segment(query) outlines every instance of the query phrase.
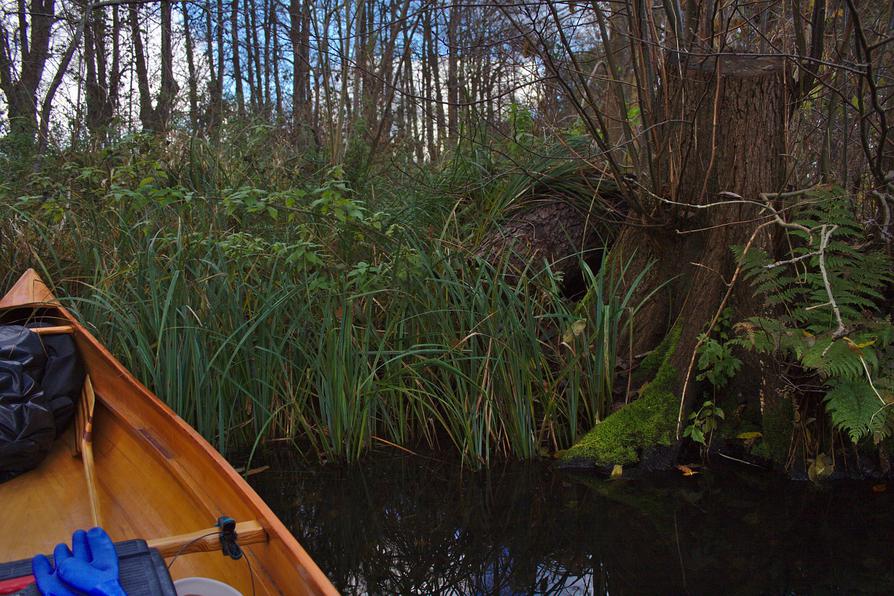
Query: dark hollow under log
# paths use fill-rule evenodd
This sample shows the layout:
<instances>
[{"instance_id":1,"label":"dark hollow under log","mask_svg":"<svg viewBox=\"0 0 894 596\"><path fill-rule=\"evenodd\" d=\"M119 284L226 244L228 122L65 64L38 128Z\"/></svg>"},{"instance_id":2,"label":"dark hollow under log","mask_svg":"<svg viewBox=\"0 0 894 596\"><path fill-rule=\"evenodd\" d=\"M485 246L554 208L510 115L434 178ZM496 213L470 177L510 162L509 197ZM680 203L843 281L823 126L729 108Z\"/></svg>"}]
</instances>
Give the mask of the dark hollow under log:
<instances>
[{"instance_id":1,"label":"dark hollow under log","mask_svg":"<svg viewBox=\"0 0 894 596\"><path fill-rule=\"evenodd\" d=\"M519 275L527 269L529 274L537 273L548 263L553 272L567 279L579 269L578 254L586 258L604 247L606 239L596 222L588 222L586 213L568 201L555 201L541 204L518 213L488 235L480 246L478 254L495 265L505 258L510 275Z\"/></svg>"},{"instance_id":2,"label":"dark hollow under log","mask_svg":"<svg viewBox=\"0 0 894 596\"><path fill-rule=\"evenodd\" d=\"M603 182L594 189L592 198L553 196L538 196L538 188L532 188L529 197L503 222L490 230L479 246L477 255L498 267L506 266L504 270L507 276L514 277L524 273L530 276L537 275L548 265L552 272L562 278L565 295L574 295L576 287L580 285L580 260L584 259L593 269L598 267L604 249L612 243L625 210L620 196L614 186Z\"/></svg>"}]
</instances>

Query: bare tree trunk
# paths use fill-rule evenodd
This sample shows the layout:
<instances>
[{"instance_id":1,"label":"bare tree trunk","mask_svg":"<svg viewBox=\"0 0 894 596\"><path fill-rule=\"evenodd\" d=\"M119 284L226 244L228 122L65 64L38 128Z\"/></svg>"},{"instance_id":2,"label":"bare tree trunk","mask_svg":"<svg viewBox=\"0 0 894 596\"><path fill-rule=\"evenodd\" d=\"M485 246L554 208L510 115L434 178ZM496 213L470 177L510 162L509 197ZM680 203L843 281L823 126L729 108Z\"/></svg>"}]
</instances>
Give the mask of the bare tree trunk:
<instances>
[{"instance_id":1,"label":"bare tree trunk","mask_svg":"<svg viewBox=\"0 0 894 596\"><path fill-rule=\"evenodd\" d=\"M447 136L447 130L444 106L444 98L442 88L440 70L440 57L435 40L439 40L439 34L440 28L438 24L437 12L433 10L432 14L433 20L432 25L433 29L429 47L429 59L432 64L432 70L435 93L437 128L437 139L436 146L439 152Z\"/></svg>"},{"instance_id":2,"label":"bare tree trunk","mask_svg":"<svg viewBox=\"0 0 894 596\"><path fill-rule=\"evenodd\" d=\"M307 3L300 0L292 0L289 6L289 17L290 21L289 36L292 42L292 124L300 143L305 144L308 139L306 133L312 128L311 119L310 76L310 10Z\"/></svg>"},{"instance_id":3,"label":"bare tree trunk","mask_svg":"<svg viewBox=\"0 0 894 596\"><path fill-rule=\"evenodd\" d=\"M264 0L263 9L263 31L264 35L263 56L263 85L265 112L265 116L269 117L272 105L271 88L271 36L274 29L273 25L274 19L273 3L269 0Z\"/></svg>"},{"instance_id":4,"label":"bare tree trunk","mask_svg":"<svg viewBox=\"0 0 894 596\"><path fill-rule=\"evenodd\" d=\"M306 75L307 66L303 61L302 40L303 42L302 27L303 23L302 12L304 3L300 0L291 0L289 5L290 27L289 34L292 47L292 60L293 64L292 77L293 88L292 93L292 105L293 127L297 135L306 124L307 115L306 108L307 99L305 92L307 86L304 80Z\"/></svg>"},{"instance_id":5,"label":"bare tree trunk","mask_svg":"<svg viewBox=\"0 0 894 596\"><path fill-rule=\"evenodd\" d=\"M30 10L26 10L24 0L19 3L18 17L19 35L18 44L12 40L5 23L0 23L0 86L6 98L6 108L12 134L33 141L38 130L37 111L37 92L43 77L46 63L49 55L52 26L55 19L55 0L31 0ZM10 48L18 45L19 68L14 66L15 56Z\"/></svg>"},{"instance_id":6,"label":"bare tree trunk","mask_svg":"<svg viewBox=\"0 0 894 596\"><path fill-rule=\"evenodd\" d=\"M402 53L399 67L395 70L393 65L396 42L399 34L398 26L406 21L409 8L410 0L404 0L398 16L398 3L392 5L391 25L389 29L389 36L382 50L383 62L375 77L370 78L377 81L373 95L367 99L369 105L368 126L372 126L375 121L375 132L370 141L370 159L376 154L385 132L390 129L392 121L393 103L396 90L398 88L403 62L408 61L411 48L408 44ZM379 94L383 94L381 115L376 123L376 108L379 102Z\"/></svg>"},{"instance_id":7,"label":"bare tree trunk","mask_svg":"<svg viewBox=\"0 0 894 596\"><path fill-rule=\"evenodd\" d=\"M279 63L280 62L279 35L279 19L277 7L278 3L274 2L271 5L271 12L272 50L273 54L272 59L273 78L275 99L275 108L277 121L282 122L284 118L283 113L282 91L281 87Z\"/></svg>"},{"instance_id":8,"label":"bare tree trunk","mask_svg":"<svg viewBox=\"0 0 894 596\"><path fill-rule=\"evenodd\" d=\"M118 68L113 57L112 72L108 73L105 26L106 16L104 8L92 10L92 14L86 16L89 20L84 31L84 39L83 56L85 64L85 75L86 125L93 141L98 144L105 142L114 113L112 89L118 86L114 79ZM90 3L84 2L82 7L86 10ZM113 36L117 33L113 24Z\"/></svg>"},{"instance_id":9,"label":"bare tree trunk","mask_svg":"<svg viewBox=\"0 0 894 596\"><path fill-rule=\"evenodd\" d=\"M223 0L217 0L216 5L216 19L215 28L217 51L217 66L216 83L213 95L213 100L215 108L214 113L215 116L213 122L214 130L217 131L223 118L223 84L225 72L225 45L224 41L225 33L225 21Z\"/></svg>"},{"instance_id":10,"label":"bare tree trunk","mask_svg":"<svg viewBox=\"0 0 894 596\"><path fill-rule=\"evenodd\" d=\"M264 86L263 73L261 63L261 47L258 36L257 9L256 3L252 0L247 0L247 4L250 10L246 20L250 23L250 35L252 50L253 64L255 71L255 75L257 99L255 103L256 108L261 115L266 115L267 99L264 94ZM252 64L249 61L249 68Z\"/></svg>"},{"instance_id":11,"label":"bare tree trunk","mask_svg":"<svg viewBox=\"0 0 894 596\"><path fill-rule=\"evenodd\" d=\"M134 58L139 98L139 116L141 124L144 130L159 130L158 120L152 104L151 91L147 66L140 25L139 10L139 4L130 4L128 7Z\"/></svg>"},{"instance_id":12,"label":"bare tree trunk","mask_svg":"<svg viewBox=\"0 0 894 596\"><path fill-rule=\"evenodd\" d=\"M245 72L247 76L247 80L249 97L248 105L252 114L257 114L259 110L258 91L255 82L254 57L255 49L253 39L253 32L252 21L253 7L249 0L243 0L243 9L245 48L246 61L245 66Z\"/></svg>"},{"instance_id":13,"label":"bare tree trunk","mask_svg":"<svg viewBox=\"0 0 894 596\"><path fill-rule=\"evenodd\" d=\"M422 67L422 93L424 100L422 112L425 120L424 130L427 149L429 157L432 162L436 161L438 157L438 148L434 129L436 109L440 109L433 100L434 95L433 86L433 72L438 68L437 59L434 53L432 38L432 19L433 11L427 9L423 16Z\"/></svg>"},{"instance_id":14,"label":"bare tree trunk","mask_svg":"<svg viewBox=\"0 0 894 596\"><path fill-rule=\"evenodd\" d=\"M352 103L349 99L349 60L344 58L351 56L352 37L350 27L350 2L343 2L344 12L344 18L336 18L336 25L343 56L341 60L340 76L341 82L339 96L336 106L338 110L338 115L333 129L334 133L330 140L332 163L338 163L344 154L346 129L352 125L353 114L352 109ZM356 68L355 71L355 83L356 81Z\"/></svg>"},{"instance_id":15,"label":"bare tree trunk","mask_svg":"<svg viewBox=\"0 0 894 596\"><path fill-rule=\"evenodd\" d=\"M310 139L316 148L319 144L318 129L314 114L318 115L311 105L311 61L310 40L311 2L304 2L301 13L301 40L300 44L302 68L302 89L303 105L302 110L304 114L305 125L311 134Z\"/></svg>"},{"instance_id":16,"label":"bare tree trunk","mask_svg":"<svg viewBox=\"0 0 894 596\"><path fill-rule=\"evenodd\" d=\"M330 47L329 32L331 24L332 12L324 7L324 15L321 27L316 17L312 19L315 37L318 41L318 66L317 70L322 84L317 86L317 93L318 103L315 116L320 120L323 116L321 107L325 104L325 115L326 141L330 149L330 157L334 156L336 150L334 144L339 135L338 128L342 112L341 99L334 98L331 79L332 73L330 54ZM333 107L334 101L339 101L337 117ZM321 135L323 126L319 125L317 129Z\"/></svg>"},{"instance_id":17,"label":"bare tree trunk","mask_svg":"<svg viewBox=\"0 0 894 596\"><path fill-rule=\"evenodd\" d=\"M239 29L239 0L232 0L231 5L230 19L231 23L231 33L233 76L235 82L237 109L239 117L245 117L245 104L240 54Z\"/></svg>"},{"instance_id":18,"label":"bare tree trunk","mask_svg":"<svg viewBox=\"0 0 894 596\"><path fill-rule=\"evenodd\" d=\"M205 11L205 25L206 59L209 69L209 76L208 91L209 95L208 110L205 123L209 131L212 132L217 128L220 106L218 102L218 87L220 83L215 66L214 43L215 37L212 16L212 5L209 3ZM218 52L218 61L223 59L222 55ZM217 8L220 9L220 0L218 0Z\"/></svg>"},{"instance_id":19,"label":"bare tree trunk","mask_svg":"<svg viewBox=\"0 0 894 596\"><path fill-rule=\"evenodd\" d=\"M161 71L160 91L156 107L158 127L157 129L161 131L167 130L171 122L174 104L179 88L173 73L173 45L172 40L173 34L172 11L172 0L161 0L161 45L160 49Z\"/></svg>"},{"instance_id":20,"label":"bare tree trunk","mask_svg":"<svg viewBox=\"0 0 894 596\"><path fill-rule=\"evenodd\" d=\"M187 55L189 97L189 109L191 129L194 134L198 129L198 103L197 76L193 54L194 48L190 22L189 9L186 0L181 0L181 6L186 54Z\"/></svg>"},{"instance_id":21,"label":"bare tree trunk","mask_svg":"<svg viewBox=\"0 0 894 596\"><path fill-rule=\"evenodd\" d=\"M121 31L123 24L118 5L112 7L112 57L111 68L109 74L108 96L109 114L109 119L114 119L116 115L119 104L119 91L123 69L121 66L121 50L120 45Z\"/></svg>"},{"instance_id":22,"label":"bare tree trunk","mask_svg":"<svg viewBox=\"0 0 894 596\"><path fill-rule=\"evenodd\" d=\"M448 139L451 143L455 143L459 132L458 107L460 99L459 86L459 57L460 53L459 40L459 34L460 12L459 5L453 4L450 8L447 37L448 52L447 95L447 131Z\"/></svg>"},{"instance_id":23,"label":"bare tree trunk","mask_svg":"<svg viewBox=\"0 0 894 596\"><path fill-rule=\"evenodd\" d=\"M363 108L363 97L366 92L364 84L366 80L365 72L369 67L367 60L366 0L357 0L357 8L354 16L355 26L354 60L355 66L353 70L352 111L350 130L353 131Z\"/></svg>"}]
</instances>

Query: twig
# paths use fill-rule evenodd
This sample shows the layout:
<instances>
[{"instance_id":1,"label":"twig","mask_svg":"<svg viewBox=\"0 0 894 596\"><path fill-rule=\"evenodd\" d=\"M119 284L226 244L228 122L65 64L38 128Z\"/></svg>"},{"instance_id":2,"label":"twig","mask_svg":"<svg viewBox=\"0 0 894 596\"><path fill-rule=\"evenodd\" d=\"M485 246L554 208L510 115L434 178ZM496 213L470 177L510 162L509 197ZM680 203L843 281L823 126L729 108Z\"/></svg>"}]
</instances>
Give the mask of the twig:
<instances>
[{"instance_id":1,"label":"twig","mask_svg":"<svg viewBox=\"0 0 894 596\"><path fill-rule=\"evenodd\" d=\"M891 226L891 210L888 204L889 201L894 203L894 199L890 194L881 192L877 190L873 190L871 194L877 198L883 212L883 221L880 225L881 235L886 242L890 242L893 236L890 230Z\"/></svg>"},{"instance_id":2,"label":"twig","mask_svg":"<svg viewBox=\"0 0 894 596\"><path fill-rule=\"evenodd\" d=\"M867 380L871 388L883 405L883 407L889 405L882 397L876 388L873 383L871 374L867 365L864 358L860 355L860 360L865 372L866 372Z\"/></svg>"},{"instance_id":3,"label":"twig","mask_svg":"<svg viewBox=\"0 0 894 596\"><path fill-rule=\"evenodd\" d=\"M823 278L824 286L834 313L838 327L832 336L833 340L842 337L847 331L842 319L840 309L833 296L831 286L826 267L825 260L825 250L829 242L832 233L837 229L838 225L822 225L820 231L820 245L818 257L819 257L819 267Z\"/></svg>"},{"instance_id":4,"label":"twig","mask_svg":"<svg viewBox=\"0 0 894 596\"><path fill-rule=\"evenodd\" d=\"M783 193L760 193L760 197L764 204L772 213L775 221L781 226L788 229L794 229L803 231L808 234L809 239L812 241L812 230L800 224L786 222L781 217L778 212L771 204L771 199L789 198L802 195L810 191L812 189L803 189L801 190L791 191Z\"/></svg>"},{"instance_id":5,"label":"twig","mask_svg":"<svg viewBox=\"0 0 894 596\"><path fill-rule=\"evenodd\" d=\"M773 263L764 266L767 269L772 269L776 268L780 266L792 264L820 255L820 251L814 251L816 252L809 253L790 259L777 261Z\"/></svg>"},{"instance_id":6,"label":"twig","mask_svg":"<svg viewBox=\"0 0 894 596\"><path fill-rule=\"evenodd\" d=\"M766 469L764 467L758 464L741 459L730 456L719 451L715 451L716 454L724 458L740 463L755 467L762 469Z\"/></svg>"}]
</instances>

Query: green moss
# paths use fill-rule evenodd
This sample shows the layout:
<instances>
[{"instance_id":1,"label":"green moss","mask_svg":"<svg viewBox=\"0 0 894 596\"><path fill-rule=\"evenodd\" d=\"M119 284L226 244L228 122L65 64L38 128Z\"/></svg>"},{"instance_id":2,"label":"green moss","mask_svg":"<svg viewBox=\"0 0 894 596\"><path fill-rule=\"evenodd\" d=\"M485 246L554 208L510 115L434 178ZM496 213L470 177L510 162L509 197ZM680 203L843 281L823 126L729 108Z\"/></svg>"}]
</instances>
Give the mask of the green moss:
<instances>
[{"instance_id":1,"label":"green moss","mask_svg":"<svg viewBox=\"0 0 894 596\"><path fill-rule=\"evenodd\" d=\"M647 355L633 373L634 381L639 382L654 378L657 373L659 368L666 358L672 340L675 346L680 334L673 328L670 333L660 342L658 346Z\"/></svg>"},{"instance_id":2,"label":"green moss","mask_svg":"<svg viewBox=\"0 0 894 596\"><path fill-rule=\"evenodd\" d=\"M653 350L644 358L637 371L646 374L650 376L658 374L658 369L667 361L680 338L680 328L674 327L654 350Z\"/></svg>"},{"instance_id":3,"label":"green moss","mask_svg":"<svg viewBox=\"0 0 894 596\"><path fill-rule=\"evenodd\" d=\"M782 398L775 401L766 403L763 414L763 436L755 451L756 455L763 456L777 464L784 465L787 460L792 438L794 413L791 399Z\"/></svg>"},{"instance_id":4,"label":"green moss","mask_svg":"<svg viewBox=\"0 0 894 596\"><path fill-rule=\"evenodd\" d=\"M630 464L639 461L639 450L652 445L669 445L672 441L675 429L678 404L672 389L676 380L677 371L669 362L679 339L680 329L674 328L649 358L655 357L658 362L654 379L642 388L640 397L599 423L577 443L563 454L563 459L585 458L595 461L597 465ZM647 358L643 365L649 363Z\"/></svg>"}]
</instances>

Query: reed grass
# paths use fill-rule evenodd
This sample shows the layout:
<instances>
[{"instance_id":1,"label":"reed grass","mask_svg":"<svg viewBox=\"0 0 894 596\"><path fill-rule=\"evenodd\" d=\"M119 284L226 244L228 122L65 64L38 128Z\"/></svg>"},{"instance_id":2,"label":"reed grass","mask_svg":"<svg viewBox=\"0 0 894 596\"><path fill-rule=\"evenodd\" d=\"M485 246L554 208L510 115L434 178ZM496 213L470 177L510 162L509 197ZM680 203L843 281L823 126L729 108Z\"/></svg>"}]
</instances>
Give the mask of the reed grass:
<instances>
[{"instance_id":1,"label":"reed grass","mask_svg":"<svg viewBox=\"0 0 894 596\"><path fill-rule=\"evenodd\" d=\"M455 450L473 468L506 457L530 458L569 446L607 412L613 396L618 340L638 307L607 264L595 272L585 268L586 296L574 304L561 295L559 282L547 267L513 276L464 252L458 231L448 200L442 214L424 193L380 196L382 202L362 201L360 215L341 217L334 211L357 194L309 192L306 200L297 203L281 190L257 189L255 202L222 202L220 182L243 184L251 176L244 169L225 172L222 159L194 146L187 147L189 165L146 181L144 164L125 163L88 183L74 180L50 202L18 197L1 201L4 250L1 280L7 287L24 266L36 266L73 310L131 371L224 453L275 438L289 440L310 458L355 461L374 445ZM334 205L328 213L308 206L318 195ZM278 168L274 185L293 185Z\"/></svg>"}]
</instances>

